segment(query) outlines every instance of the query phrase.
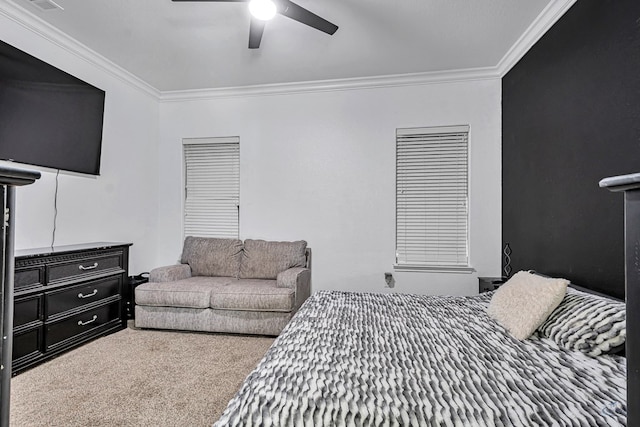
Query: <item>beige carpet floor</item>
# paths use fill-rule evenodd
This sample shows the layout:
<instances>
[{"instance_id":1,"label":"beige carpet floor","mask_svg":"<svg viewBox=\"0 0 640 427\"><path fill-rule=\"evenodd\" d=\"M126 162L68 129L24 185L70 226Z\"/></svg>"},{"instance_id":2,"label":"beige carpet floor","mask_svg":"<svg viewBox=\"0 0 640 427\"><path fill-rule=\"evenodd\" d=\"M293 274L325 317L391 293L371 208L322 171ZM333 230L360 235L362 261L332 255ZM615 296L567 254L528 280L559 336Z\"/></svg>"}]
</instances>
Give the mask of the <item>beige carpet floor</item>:
<instances>
[{"instance_id":1,"label":"beige carpet floor","mask_svg":"<svg viewBox=\"0 0 640 427\"><path fill-rule=\"evenodd\" d=\"M14 377L11 384L11 427L52 426L211 426L219 417L229 401L236 393L246 376L252 371L271 345L273 338L128 329L101 338Z\"/></svg>"}]
</instances>

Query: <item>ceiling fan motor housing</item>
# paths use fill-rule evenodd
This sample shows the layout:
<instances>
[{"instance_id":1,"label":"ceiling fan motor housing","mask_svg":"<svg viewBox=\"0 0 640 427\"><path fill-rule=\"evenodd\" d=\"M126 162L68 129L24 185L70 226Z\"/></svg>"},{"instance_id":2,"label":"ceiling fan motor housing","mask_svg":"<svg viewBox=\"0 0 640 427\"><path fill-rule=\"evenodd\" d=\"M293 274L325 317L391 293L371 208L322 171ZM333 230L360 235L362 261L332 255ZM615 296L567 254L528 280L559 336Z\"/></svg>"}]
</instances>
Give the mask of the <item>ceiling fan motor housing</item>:
<instances>
[{"instance_id":1,"label":"ceiling fan motor housing","mask_svg":"<svg viewBox=\"0 0 640 427\"><path fill-rule=\"evenodd\" d=\"M249 48L254 49L259 48L266 23L266 21L270 19L277 13L328 34L333 35L339 27L332 23L289 0L257 0L251 0L248 5L252 15L250 27L249 42ZM236 1L245 2L250 0L171 0L175 2L223 2Z\"/></svg>"}]
</instances>

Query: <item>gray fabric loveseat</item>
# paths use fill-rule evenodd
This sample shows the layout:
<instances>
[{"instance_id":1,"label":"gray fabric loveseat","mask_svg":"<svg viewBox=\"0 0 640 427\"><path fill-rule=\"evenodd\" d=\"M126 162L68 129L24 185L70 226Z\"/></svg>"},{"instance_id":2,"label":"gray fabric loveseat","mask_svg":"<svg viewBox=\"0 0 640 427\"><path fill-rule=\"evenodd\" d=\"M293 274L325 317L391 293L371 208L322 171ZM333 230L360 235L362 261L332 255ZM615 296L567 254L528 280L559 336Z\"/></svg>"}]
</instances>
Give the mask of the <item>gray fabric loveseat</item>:
<instances>
[{"instance_id":1,"label":"gray fabric loveseat","mask_svg":"<svg viewBox=\"0 0 640 427\"><path fill-rule=\"evenodd\" d=\"M260 240L249 240L202 238L189 236L185 240L180 264L156 268L150 272L149 282L135 288L135 327L147 328L269 335L278 335L301 305L310 296L310 252L305 241L287 242L271 242Z\"/></svg>"}]
</instances>

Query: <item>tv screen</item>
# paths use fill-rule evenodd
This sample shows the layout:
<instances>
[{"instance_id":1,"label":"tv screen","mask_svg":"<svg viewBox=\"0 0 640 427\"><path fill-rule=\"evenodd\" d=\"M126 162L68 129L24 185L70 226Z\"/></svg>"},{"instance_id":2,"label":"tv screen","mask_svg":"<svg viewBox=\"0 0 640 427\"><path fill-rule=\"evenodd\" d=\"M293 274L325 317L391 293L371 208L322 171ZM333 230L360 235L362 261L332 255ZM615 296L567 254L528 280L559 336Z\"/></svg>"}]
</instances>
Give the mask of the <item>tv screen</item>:
<instances>
[{"instance_id":1,"label":"tv screen","mask_svg":"<svg viewBox=\"0 0 640 427\"><path fill-rule=\"evenodd\" d=\"M0 41L0 159L99 176L105 92L20 50Z\"/></svg>"}]
</instances>

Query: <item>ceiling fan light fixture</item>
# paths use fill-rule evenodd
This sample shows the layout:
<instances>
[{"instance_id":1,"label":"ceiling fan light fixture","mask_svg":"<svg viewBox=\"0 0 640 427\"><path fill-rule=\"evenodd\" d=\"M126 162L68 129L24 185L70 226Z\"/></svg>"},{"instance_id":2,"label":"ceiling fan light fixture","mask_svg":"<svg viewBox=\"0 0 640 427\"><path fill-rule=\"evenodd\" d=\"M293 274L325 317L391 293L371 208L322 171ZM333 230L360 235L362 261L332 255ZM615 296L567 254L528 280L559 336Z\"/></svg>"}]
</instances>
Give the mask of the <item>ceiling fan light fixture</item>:
<instances>
[{"instance_id":1,"label":"ceiling fan light fixture","mask_svg":"<svg viewBox=\"0 0 640 427\"><path fill-rule=\"evenodd\" d=\"M251 14L257 19L265 21L272 19L276 15L277 9L275 3L271 0L251 0L249 3L249 9Z\"/></svg>"}]
</instances>

